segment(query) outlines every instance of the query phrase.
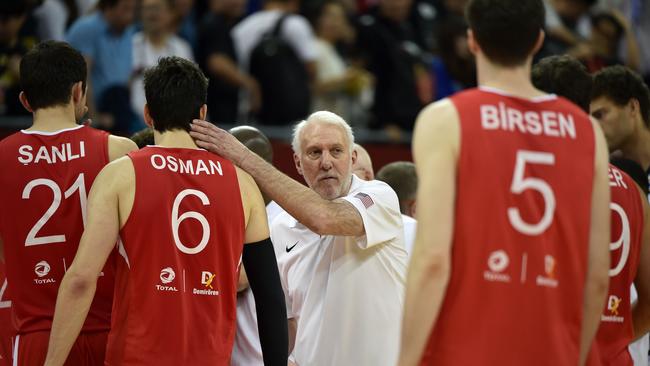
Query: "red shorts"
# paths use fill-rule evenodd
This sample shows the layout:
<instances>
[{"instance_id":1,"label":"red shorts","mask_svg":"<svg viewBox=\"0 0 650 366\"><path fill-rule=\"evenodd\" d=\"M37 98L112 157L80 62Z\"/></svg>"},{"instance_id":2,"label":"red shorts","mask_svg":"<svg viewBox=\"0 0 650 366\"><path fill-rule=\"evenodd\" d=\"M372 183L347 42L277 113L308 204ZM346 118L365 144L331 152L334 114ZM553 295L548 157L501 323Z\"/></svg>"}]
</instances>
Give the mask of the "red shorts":
<instances>
[{"instance_id":1,"label":"red shorts","mask_svg":"<svg viewBox=\"0 0 650 366\"><path fill-rule=\"evenodd\" d=\"M65 365L68 366L103 366L108 335L108 331L103 332L87 332L81 333L73 345ZM16 336L14 343L14 351L13 356L15 365L28 366L42 366L45 360L49 341L50 331L41 331Z\"/></svg>"}]
</instances>

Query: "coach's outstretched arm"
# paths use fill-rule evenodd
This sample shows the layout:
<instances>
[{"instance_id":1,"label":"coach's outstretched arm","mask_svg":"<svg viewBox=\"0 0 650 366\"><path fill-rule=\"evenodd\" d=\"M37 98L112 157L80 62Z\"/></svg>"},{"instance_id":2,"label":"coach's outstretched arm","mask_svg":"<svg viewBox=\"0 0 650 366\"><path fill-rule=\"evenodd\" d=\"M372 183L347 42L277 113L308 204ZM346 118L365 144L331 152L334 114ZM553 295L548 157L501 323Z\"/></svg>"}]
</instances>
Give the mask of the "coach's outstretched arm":
<instances>
[{"instance_id":1,"label":"coach's outstretched arm","mask_svg":"<svg viewBox=\"0 0 650 366\"><path fill-rule=\"evenodd\" d=\"M248 174L237 168L237 172L245 215L246 223L245 242L242 260L255 301L258 324L258 331L265 366L286 366L288 357L288 342L287 315L284 295L281 284L274 249L270 239L265 206L262 196L255 182Z\"/></svg>"},{"instance_id":2,"label":"coach's outstretched arm","mask_svg":"<svg viewBox=\"0 0 650 366\"><path fill-rule=\"evenodd\" d=\"M650 212L647 198L639 187L639 196L643 205L644 213L644 222L643 237L639 255L639 262L636 276L634 284L638 294L638 301L633 305L632 314L632 320L635 340L639 339L650 331Z\"/></svg>"},{"instance_id":3,"label":"coach's outstretched arm","mask_svg":"<svg viewBox=\"0 0 650 366\"><path fill-rule=\"evenodd\" d=\"M451 251L454 222L456 163L459 149L460 133L457 113L449 100L444 100L422 110L416 122L413 140L413 154L419 181L417 197L419 221L430 223L426 225L418 225L415 243L407 276L404 315L402 328L400 357L398 365L403 366L419 365L425 347L438 315L445 294L451 271Z\"/></svg>"},{"instance_id":4,"label":"coach's outstretched arm","mask_svg":"<svg viewBox=\"0 0 650 366\"><path fill-rule=\"evenodd\" d=\"M97 279L110 253L113 249L117 241L119 229L119 220L117 190L117 186L125 181L123 174L133 174L133 167L126 157L116 163L128 162L129 170L125 164L111 163L104 168L97 177L93 185L88 198L87 210L88 214L86 227L81 239L75 259L63 278L58 295L45 365L50 366L58 366L64 364L71 349L80 332L87 315L96 290Z\"/></svg>"},{"instance_id":5,"label":"coach's outstretched arm","mask_svg":"<svg viewBox=\"0 0 650 366\"><path fill-rule=\"evenodd\" d=\"M358 210L350 203L343 199L327 200L322 198L318 193L284 174L248 149L229 133L208 122L198 120L194 120L190 134L196 141L197 145L201 147L228 159L251 175L262 190L292 216L315 233L322 235L360 236L365 234L363 220Z\"/></svg>"},{"instance_id":6,"label":"coach's outstretched arm","mask_svg":"<svg viewBox=\"0 0 650 366\"><path fill-rule=\"evenodd\" d=\"M597 122L592 121L595 138L595 159L594 178L592 194L591 216L587 274L584 291L580 357L580 365L584 364L599 326L602 311L605 301L609 284L608 271L610 267L609 241L611 228L609 203L610 199L610 190L608 178L608 153L606 140Z\"/></svg>"}]
</instances>

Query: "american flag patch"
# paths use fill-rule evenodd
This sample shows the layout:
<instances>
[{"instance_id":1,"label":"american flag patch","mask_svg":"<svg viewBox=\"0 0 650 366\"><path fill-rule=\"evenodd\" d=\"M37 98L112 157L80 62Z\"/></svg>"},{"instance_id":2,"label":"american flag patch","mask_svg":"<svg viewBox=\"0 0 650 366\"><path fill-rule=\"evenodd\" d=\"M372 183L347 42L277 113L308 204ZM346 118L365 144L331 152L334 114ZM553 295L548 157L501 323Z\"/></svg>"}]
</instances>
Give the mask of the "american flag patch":
<instances>
[{"instance_id":1,"label":"american flag patch","mask_svg":"<svg viewBox=\"0 0 650 366\"><path fill-rule=\"evenodd\" d=\"M359 192L361 193L357 193L354 197L360 200L363 204L366 209L367 209L373 205L374 205L374 201L372 199L368 194L363 193Z\"/></svg>"}]
</instances>

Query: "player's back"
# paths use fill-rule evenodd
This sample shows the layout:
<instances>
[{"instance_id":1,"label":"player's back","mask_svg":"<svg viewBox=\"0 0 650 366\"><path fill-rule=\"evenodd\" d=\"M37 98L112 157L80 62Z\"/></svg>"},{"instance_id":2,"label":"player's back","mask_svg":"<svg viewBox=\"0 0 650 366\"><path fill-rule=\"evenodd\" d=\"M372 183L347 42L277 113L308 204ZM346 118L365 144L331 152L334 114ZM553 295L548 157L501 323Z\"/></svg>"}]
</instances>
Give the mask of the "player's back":
<instances>
[{"instance_id":1,"label":"player's back","mask_svg":"<svg viewBox=\"0 0 650 366\"><path fill-rule=\"evenodd\" d=\"M634 339L630 298L630 288L636 276L642 243L644 220L643 205L641 201L642 196L633 179L615 167L610 164L609 171L609 181L611 189L611 201L610 205L611 215L611 264L609 273L610 279L609 291L596 338L596 343L602 365L633 365L632 357L628 351L628 346Z\"/></svg>"},{"instance_id":2,"label":"player's back","mask_svg":"<svg viewBox=\"0 0 650 366\"><path fill-rule=\"evenodd\" d=\"M151 146L130 154L135 173L135 197L130 214L120 233L122 258L118 259L113 320L107 351L107 365L225 365L229 363L234 339L238 266L244 242L244 216L236 170L229 161L202 150Z\"/></svg>"},{"instance_id":3,"label":"player's back","mask_svg":"<svg viewBox=\"0 0 650 366\"><path fill-rule=\"evenodd\" d=\"M3 239L8 283L7 291L12 303L13 320L19 334L50 329L59 285L67 268L74 258L84 227L87 194L97 174L108 162L108 133L84 126L80 126L53 132L21 131L0 141L0 187L0 200L3 204L0 213L0 232ZM109 329L114 275L108 264L98 282L97 293L82 331L105 331Z\"/></svg>"},{"instance_id":4,"label":"player's back","mask_svg":"<svg viewBox=\"0 0 650 366\"><path fill-rule=\"evenodd\" d=\"M441 309L422 361L422 365L574 365L578 363L582 312L582 297L586 277L594 165L595 136L589 117L569 102L551 95L528 100L506 95L483 87L460 93L451 98L459 117L460 149L457 165L456 196L450 278Z\"/></svg>"}]
</instances>

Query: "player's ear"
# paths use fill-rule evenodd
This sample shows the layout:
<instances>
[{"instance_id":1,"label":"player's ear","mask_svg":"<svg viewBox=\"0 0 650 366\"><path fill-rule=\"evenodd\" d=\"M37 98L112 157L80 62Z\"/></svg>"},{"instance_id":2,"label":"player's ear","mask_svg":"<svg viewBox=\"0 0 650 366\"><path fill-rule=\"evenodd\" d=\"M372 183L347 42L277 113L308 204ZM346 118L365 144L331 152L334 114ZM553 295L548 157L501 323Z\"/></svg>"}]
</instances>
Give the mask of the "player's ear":
<instances>
[{"instance_id":1,"label":"player's ear","mask_svg":"<svg viewBox=\"0 0 650 366\"><path fill-rule=\"evenodd\" d=\"M19 95L19 99L22 105L28 112L32 113L34 112L31 107L24 92L22 90Z\"/></svg>"},{"instance_id":2,"label":"player's ear","mask_svg":"<svg viewBox=\"0 0 650 366\"><path fill-rule=\"evenodd\" d=\"M545 32L542 30L540 30L539 33L538 38L535 45L533 52L533 55L537 53L540 50L543 45L545 37Z\"/></svg>"},{"instance_id":3,"label":"player's ear","mask_svg":"<svg viewBox=\"0 0 650 366\"><path fill-rule=\"evenodd\" d=\"M199 116L201 120L205 120L207 115L207 105L205 104L204 103L201 107Z\"/></svg>"},{"instance_id":4,"label":"player's ear","mask_svg":"<svg viewBox=\"0 0 650 366\"><path fill-rule=\"evenodd\" d=\"M72 93L71 91L73 102L75 105L79 103L83 98L85 91L83 87L83 83L80 81L72 85Z\"/></svg>"},{"instance_id":5,"label":"player's ear","mask_svg":"<svg viewBox=\"0 0 650 366\"><path fill-rule=\"evenodd\" d=\"M468 47L471 53L475 56L480 52L480 47L477 42L471 29L467 29L467 37Z\"/></svg>"},{"instance_id":6,"label":"player's ear","mask_svg":"<svg viewBox=\"0 0 650 366\"><path fill-rule=\"evenodd\" d=\"M358 154L357 149L352 149L351 160L352 158L352 165L354 166L356 163L358 158Z\"/></svg>"},{"instance_id":7,"label":"player's ear","mask_svg":"<svg viewBox=\"0 0 650 366\"><path fill-rule=\"evenodd\" d=\"M148 104L145 103L144 108L144 118L145 124L151 128L154 128L154 122L151 116L149 111Z\"/></svg>"},{"instance_id":8,"label":"player's ear","mask_svg":"<svg viewBox=\"0 0 650 366\"><path fill-rule=\"evenodd\" d=\"M301 165L300 159L298 155L295 152L293 155L295 165L298 172L302 177L303 175L303 171Z\"/></svg>"}]
</instances>

